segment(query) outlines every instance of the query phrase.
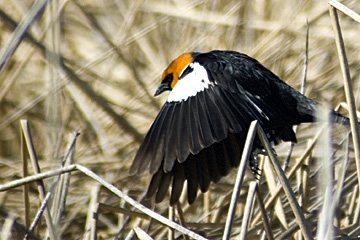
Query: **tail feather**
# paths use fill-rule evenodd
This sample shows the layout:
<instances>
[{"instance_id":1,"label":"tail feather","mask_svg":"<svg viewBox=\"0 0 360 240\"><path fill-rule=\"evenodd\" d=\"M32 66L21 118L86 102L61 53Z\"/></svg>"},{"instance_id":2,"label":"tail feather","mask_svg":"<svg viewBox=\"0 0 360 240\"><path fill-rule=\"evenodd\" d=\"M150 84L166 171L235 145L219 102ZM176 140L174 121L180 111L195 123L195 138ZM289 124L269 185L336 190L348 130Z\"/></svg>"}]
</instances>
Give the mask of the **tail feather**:
<instances>
[{"instance_id":1,"label":"tail feather","mask_svg":"<svg viewBox=\"0 0 360 240\"><path fill-rule=\"evenodd\" d=\"M332 122L335 123L341 124L346 126L350 125L350 122L349 118L346 117L335 111L333 111L332 114Z\"/></svg>"}]
</instances>

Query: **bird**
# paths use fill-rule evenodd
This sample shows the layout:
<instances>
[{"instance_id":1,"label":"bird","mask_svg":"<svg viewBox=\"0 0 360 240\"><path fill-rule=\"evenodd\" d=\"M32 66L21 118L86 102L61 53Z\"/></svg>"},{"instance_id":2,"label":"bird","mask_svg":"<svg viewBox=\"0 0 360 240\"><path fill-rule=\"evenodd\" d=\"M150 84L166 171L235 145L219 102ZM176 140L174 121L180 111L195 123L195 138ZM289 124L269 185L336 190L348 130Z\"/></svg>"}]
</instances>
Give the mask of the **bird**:
<instances>
[{"instance_id":1,"label":"bird","mask_svg":"<svg viewBox=\"0 0 360 240\"><path fill-rule=\"evenodd\" d=\"M190 205L195 201L198 191L205 192L209 189L210 184L218 182L222 177L228 175L231 169L238 167L249 127L252 121L257 120L271 143L275 145L283 141L297 142L296 136L292 127L301 123L316 121L316 112L320 104L302 94L287 84L271 71L254 58L239 52L227 50L214 50L209 52L188 52L182 54L172 61L162 74L161 82L154 95L157 96L166 91L170 91L166 101L154 121L139 148L130 169L130 174L140 174L148 169L152 177L146 195L147 199L155 196L155 203L163 201L171 186L170 205L176 204L179 200L185 182L187 182L187 200ZM249 163L252 170L256 172L257 166L256 156L264 152L264 148L258 138L255 138ZM332 109L331 114L331 121L345 125L349 125L349 119Z\"/></svg>"}]
</instances>

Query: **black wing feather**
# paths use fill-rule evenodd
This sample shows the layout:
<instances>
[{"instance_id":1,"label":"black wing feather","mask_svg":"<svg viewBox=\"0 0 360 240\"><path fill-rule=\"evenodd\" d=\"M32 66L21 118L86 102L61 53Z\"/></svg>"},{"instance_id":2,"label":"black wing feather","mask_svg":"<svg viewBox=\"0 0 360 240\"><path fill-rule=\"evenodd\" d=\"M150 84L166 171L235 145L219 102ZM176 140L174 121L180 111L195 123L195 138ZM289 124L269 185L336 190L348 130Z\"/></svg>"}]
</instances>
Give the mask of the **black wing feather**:
<instances>
[{"instance_id":1,"label":"black wing feather","mask_svg":"<svg viewBox=\"0 0 360 240\"><path fill-rule=\"evenodd\" d=\"M210 170L209 168L213 167L210 165L209 167L209 161L206 157L206 154L202 153L200 153L197 157L198 167L199 185L200 189L202 192L206 192L208 189L210 185L211 179Z\"/></svg>"},{"instance_id":2,"label":"black wing feather","mask_svg":"<svg viewBox=\"0 0 360 240\"><path fill-rule=\"evenodd\" d=\"M215 141L213 137L208 113L208 107L206 103L205 97L206 97L204 93L199 93L197 96L196 101L194 101L194 106L195 104L198 110L198 111L193 113L196 114L196 119L197 121L192 123L192 127L193 129L197 129L198 132L199 130L199 134L201 137L202 148L198 151L191 152L193 153L191 154L196 154L200 152L203 148L206 148L212 145ZM197 128L194 126L198 125L198 127ZM192 140L195 141L197 140Z\"/></svg>"},{"instance_id":3,"label":"black wing feather","mask_svg":"<svg viewBox=\"0 0 360 240\"><path fill-rule=\"evenodd\" d=\"M211 88L205 90L205 91L200 94L205 94L205 99L204 97L205 102L204 104L206 112L207 119L209 120L210 129L211 133L212 144L226 138L228 131L226 126L226 122L224 118L221 113L220 106L217 105L216 101L212 100L215 99L209 96L210 95L214 94L214 90L213 92Z\"/></svg>"},{"instance_id":4,"label":"black wing feather","mask_svg":"<svg viewBox=\"0 0 360 240\"><path fill-rule=\"evenodd\" d=\"M157 192L155 200L157 203L163 201L168 191L172 177L172 173L163 173L161 178L161 182L159 183Z\"/></svg>"},{"instance_id":5,"label":"black wing feather","mask_svg":"<svg viewBox=\"0 0 360 240\"><path fill-rule=\"evenodd\" d=\"M192 204L196 198L198 188L199 184L198 179L198 174L196 158L192 155L191 154L185 163L185 176L187 180L188 192L188 200L189 204Z\"/></svg>"},{"instance_id":6,"label":"black wing feather","mask_svg":"<svg viewBox=\"0 0 360 240\"><path fill-rule=\"evenodd\" d=\"M245 124L238 119L230 105L228 105L226 99L227 99L226 95L231 93L229 92L226 94L222 89L218 88L213 88L212 90L216 92L213 94L208 94L211 99L215 102L218 107L220 112L223 117L223 122L227 124L225 125L227 133L228 132L240 132L242 131ZM244 112L245 109L241 106L238 105L238 107L239 111ZM241 99L240 95L237 100ZM239 102L240 105L244 103L240 102Z\"/></svg>"},{"instance_id":7,"label":"black wing feather","mask_svg":"<svg viewBox=\"0 0 360 240\"><path fill-rule=\"evenodd\" d=\"M178 135L182 133L178 133L179 125L180 124L181 124L183 116L180 116L181 109L181 105L177 104L173 105L172 118L170 122L169 120L169 128L165 129L165 140L166 148L165 146L164 165L164 171L167 172L171 171L172 168L175 162L178 157L178 149L177 144L179 143L178 140ZM164 131L161 129L156 129L159 131Z\"/></svg>"},{"instance_id":8,"label":"black wing feather","mask_svg":"<svg viewBox=\"0 0 360 240\"><path fill-rule=\"evenodd\" d=\"M190 124L191 120L192 111L191 107L188 101L187 101L183 103L185 104L179 104L179 121L181 121L173 130L173 131L177 131L178 135L178 138L177 145L173 145L173 148L178 148L177 153L177 159L179 163L184 162L187 158L189 154L189 149L191 146L190 142L192 142L193 137L191 133L192 131ZM171 146L175 142L170 142Z\"/></svg>"},{"instance_id":9,"label":"black wing feather","mask_svg":"<svg viewBox=\"0 0 360 240\"><path fill-rule=\"evenodd\" d=\"M146 194L146 198L151 198L157 191L161 182L162 176L165 173L161 170L159 170L153 175L151 180Z\"/></svg>"},{"instance_id":10,"label":"black wing feather","mask_svg":"<svg viewBox=\"0 0 360 240\"><path fill-rule=\"evenodd\" d=\"M172 114L174 109L166 105L164 105L157 117L159 124L155 127L151 127L148 133L154 136L153 138L149 137L148 139L145 138L144 142L148 141L150 144L148 152L150 153L149 156L151 162L150 169L150 173L153 174L158 171L158 170L163 163L166 145L166 131L159 131L156 129L168 129L172 126L168 123L171 122ZM157 143L155 148L154 143ZM140 146L139 153L141 149Z\"/></svg>"},{"instance_id":11,"label":"black wing feather","mask_svg":"<svg viewBox=\"0 0 360 240\"><path fill-rule=\"evenodd\" d=\"M216 156L213 154L212 147L204 149L199 155L199 158L204 159L206 159L208 163L208 169L211 180L216 183L217 182L219 181L222 176L219 171L217 167L217 163Z\"/></svg>"},{"instance_id":12,"label":"black wing feather","mask_svg":"<svg viewBox=\"0 0 360 240\"><path fill-rule=\"evenodd\" d=\"M154 121L150 129L146 135L144 139L142 144L141 144L130 169L130 174L139 174L145 171L147 167L151 164L152 165L156 162L160 165L164 157L156 157L156 154L160 155L164 148L163 141L159 140L159 135L161 135L161 131L157 131L156 129L162 129L164 126L164 122L166 121L166 117L169 117L170 115L166 113L168 109L168 106L163 106ZM153 143L157 141L158 149L154 149ZM151 171L151 173L155 173L156 171ZM160 152L154 151L159 150Z\"/></svg>"},{"instance_id":13,"label":"black wing feather","mask_svg":"<svg viewBox=\"0 0 360 240\"><path fill-rule=\"evenodd\" d=\"M189 124L188 122L190 136L189 143L190 145L188 151L189 152L194 155L198 153L205 147L204 142L203 131L210 131L210 128L206 126L202 126L202 122L208 123L208 119L200 119L199 115L197 113L201 111L201 107L199 108L198 98L192 98L190 99L189 100L190 105L189 108L191 109L189 113Z\"/></svg>"},{"instance_id":14,"label":"black wing feather","mask_svg":"<svg viewBox=\"0 0 360 240\"><path fill-rule=\"evenodd\" d=\"M176 163L173 170L173 179L171 195L170 201L170 205L175 205L181 195L185 179L184 164L178 164Z\"/></svg>"},{"instance_id":15,"label":"black wing feather","mask_svg":"<svg viewBox=\"0 0 360 240\"><path fill-rule=\"evenodd\" d=\"M244 133L233 135L235 134L229 134L228 141L229 141L228 145L229 149L232 149L233 158L231 160L231 166L234 167L234 168L239 166L241 158L242 151L244 147L247 135L247 132L242 132Z\"/></svg>"}]
</instances>

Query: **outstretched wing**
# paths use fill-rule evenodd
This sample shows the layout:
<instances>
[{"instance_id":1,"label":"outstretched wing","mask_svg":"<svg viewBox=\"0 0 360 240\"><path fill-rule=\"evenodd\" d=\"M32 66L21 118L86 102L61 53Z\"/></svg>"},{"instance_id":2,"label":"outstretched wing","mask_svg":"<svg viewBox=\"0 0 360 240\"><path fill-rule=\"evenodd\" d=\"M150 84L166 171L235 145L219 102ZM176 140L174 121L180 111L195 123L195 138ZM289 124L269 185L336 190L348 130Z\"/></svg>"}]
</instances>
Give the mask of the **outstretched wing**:
<instances>
[{"instance_id":1,"label":"outstretched wing","mask_svg":"<svg viewBox=\"0 0 360 240\"><path fill-rule=\"evenodd\" d=\"M256 109L245 95L235 92L230 92L215 85L182 102L166 102L159 113L140 147L131 168L131 173L141 173L150 166L150 173L155 175L152 185L157 187L153 190L149 189L149 196L158 191L158 187L167 189L172 178L178 181L187 179L189 186L193 186L193 191L189 188L194 196L199 187L205 192L210 181L217 181L228 173L231 168L238 166L240 154L245 139L240 137L247 134L248 127L252 120L257 119L263 121L262 113ZM173 191L175 186L182 186L183 182L174 184ZM204 173L193 173L200 170ZM183 176L177 180L177 175ZM158 201L163 200L160 195Z\"/></svg>"}]
</instances>

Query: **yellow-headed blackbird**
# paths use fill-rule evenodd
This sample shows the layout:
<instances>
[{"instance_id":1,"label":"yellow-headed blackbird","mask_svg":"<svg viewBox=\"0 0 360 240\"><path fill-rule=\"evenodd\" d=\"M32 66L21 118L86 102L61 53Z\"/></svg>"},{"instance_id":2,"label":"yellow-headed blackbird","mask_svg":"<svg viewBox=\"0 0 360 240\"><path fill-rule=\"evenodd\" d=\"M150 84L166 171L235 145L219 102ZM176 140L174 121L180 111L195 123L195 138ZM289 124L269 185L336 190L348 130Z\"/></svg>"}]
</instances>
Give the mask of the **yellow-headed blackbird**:
<instances>
[{"instance_id":1,"label":"yellow-headed blackbird","mask_svg":"<svg viewBox=\"0 0 360 240\"><path fill-rule=\"evenodd\" d=\"M315 113L319 104L303 95L288 85L256 60L244 54L233 51L222 51L217 50L206 53L193 52L182 54L169 65L162 75L162 81L156 92L155 96L167 90L171 91L166 102L161 109L139 149L129 173L141 173L150 167L150 172L153 176L146 195L150 197L156 194L156 202L162 201L172 183L170 202L171 206L177 202L181 194L185 180L188 185L188 202L193 204L199 188L202 192L207 191L211 182L217 182L223 176L227 175L231 169L238 166L250 123L257 119L272 144L278 144L281 140L296 142L296 137L292 127L304 122L311 122L315 120ZM349 120L333 110L331 121L349 125ZM253 153L263 152L263 147L258 139L254 141ZM253 170L257 168L256 162L252 159L249 163Z\"/></svg>"}]
</instances>

